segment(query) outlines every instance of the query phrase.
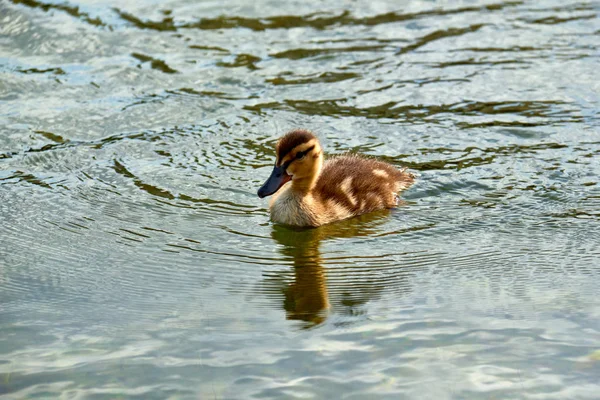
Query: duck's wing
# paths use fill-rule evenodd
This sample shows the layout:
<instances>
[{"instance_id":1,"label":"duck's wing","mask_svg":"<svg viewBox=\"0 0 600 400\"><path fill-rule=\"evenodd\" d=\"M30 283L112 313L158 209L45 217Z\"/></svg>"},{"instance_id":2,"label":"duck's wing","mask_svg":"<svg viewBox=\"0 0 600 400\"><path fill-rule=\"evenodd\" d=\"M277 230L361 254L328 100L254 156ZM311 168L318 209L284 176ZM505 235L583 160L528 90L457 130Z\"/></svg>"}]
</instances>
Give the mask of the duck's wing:
<instances>
[{"instance_id":1,"label":"duck's wing","mask_svg":"<svg viewBox=\"0 0 600 400\"><path fill-rule=\"evenodd\" d=\"M324 202L334 201L355 214L362 213L395 206L397 202L396 194L413 184L414 179L413 175L384 162L355 155L333 157L325 163L316 185L316 192Z\"/></svg>"}]
</instances>

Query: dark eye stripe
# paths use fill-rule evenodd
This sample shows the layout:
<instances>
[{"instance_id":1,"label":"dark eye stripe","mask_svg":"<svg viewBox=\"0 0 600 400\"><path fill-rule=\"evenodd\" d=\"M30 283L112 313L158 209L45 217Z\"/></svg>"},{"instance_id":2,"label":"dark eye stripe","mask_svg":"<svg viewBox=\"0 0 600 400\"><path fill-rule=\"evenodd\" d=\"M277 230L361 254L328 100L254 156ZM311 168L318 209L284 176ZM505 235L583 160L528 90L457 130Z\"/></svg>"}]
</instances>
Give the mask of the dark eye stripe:
<instances>
[{"instance_id":1,"label":"dark eye stripe","mask_svg":"<svg viewBox=\"0 0 600 400\"><path fill-rule=\"evenodd\" d=\"M314 149L315 146L314 145L304 151L296 153L295 159L293 160L290 160L286 162L281 165L285 171L289 166L294 160L299 159L303 157L303 156L307 154Z\"/></svg>"},{"instance_id":2,"label":"dark eye stripe","mask_svg":"<svg viewBox=\"0 0 600 400\"><path fill-rule=\"evenodd\" d=\"M296 155L296 159L299 159L303 157L308 153L313 150L315 146L314 145L312 146L306 150L301 152L298 152Z\"/></svg>"}]
</instances>

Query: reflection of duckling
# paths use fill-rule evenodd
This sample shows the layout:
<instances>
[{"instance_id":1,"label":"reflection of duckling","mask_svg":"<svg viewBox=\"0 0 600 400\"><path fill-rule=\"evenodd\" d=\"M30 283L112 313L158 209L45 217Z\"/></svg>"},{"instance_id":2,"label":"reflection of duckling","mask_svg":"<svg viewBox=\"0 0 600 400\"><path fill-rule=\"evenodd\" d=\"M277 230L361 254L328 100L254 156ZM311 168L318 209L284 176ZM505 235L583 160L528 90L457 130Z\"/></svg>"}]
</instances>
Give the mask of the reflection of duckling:
<instances>
[{"instance_id":1,"label":"reflection of duckling","mask_svg":"<svg viewBox=\"0 0 600 400\"><path fill-rule=\"evenodd\" d=\"M325 266L321 256L320 247L322 241L337 238L350 238L370 235L377 231L377 227L384 222L389 210L382 211L362 216L354 220L323 226L316 229L294 228L279 226L273 226L272 237L282 246L280 250L282 254L293 262L294 270L294 281L284 289L285 298L284 305L288 320L299 320L307 322L306 328L321 324L326 318L331 307L328 290L327 275Z\"/></svg>"},{"instance_id":2,"label":"reflection of duckling","mask_svg":"<svg viewBox=\"0 0 600 400\"><path fill-rule=\"evenodd\" d=\"M281 226L275 226L272 233L272 237L283 246L280 251L287 257L292 258L295 277L293 283L284 290L285 296L284 307L287 312L287 318L291 320L302 320L311 324L308 327L322 323L325 319L330 306L326 280L326 274L322 265L321 254L319 249L321 240L320 235L315 235L319 230L300 228L291 229Z\"/></svg>"},{"instance_id":3,"label":"reflection of duckling","mask_svg":"<svg viewBox=\"0 0 600 400\"><path fill-rule=\"evenodd\" d=\"M293 130L279 140L276 147L277 157L274 169L271 175L258 192L260 198L276 193L270 204L271 217L274 222L299 226L317 226L377 210L396 207L398 200L398 193L412 185L415 175L383 162L354 155L338 156L323 163L323 153L318 139L308 130Z\"/></svg>"}]
</instances>

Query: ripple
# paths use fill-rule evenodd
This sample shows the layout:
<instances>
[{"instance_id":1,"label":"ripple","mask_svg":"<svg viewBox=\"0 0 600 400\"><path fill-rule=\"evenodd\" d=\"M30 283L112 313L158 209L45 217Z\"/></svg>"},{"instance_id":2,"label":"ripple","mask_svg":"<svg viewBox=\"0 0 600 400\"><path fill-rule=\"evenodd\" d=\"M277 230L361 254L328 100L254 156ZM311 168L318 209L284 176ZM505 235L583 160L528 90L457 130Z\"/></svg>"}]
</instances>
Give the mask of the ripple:
<instances>
[{"instance_id":1,"label":"ripple","mask_svg":"<svg viewBox=\"0 0 600 400\"><path fill-rule=\"evenodd\" d=\"M13 4L18 4L33 8L39 8L45 11L52 9L62 11L89 24L94 26L105 27L107 26L100 18L96 17L93 18L87 13L80 11L79 7L62 4L56 4L40 2L35 0L10 0Z\"/></svg>"},{"instance_id":2,"label":"ripple","mask_svg":"<svg viewBox=\"0 0 600 400\"><path fill-rule=\"evenodd\" d=\"M4 66L0 68L3 107L0 116L0 220L0 285L0 393L16 398L49 397L208 398L297 397L418 398L594 397L597 390L598 317L597 294L600 250L597 119L598 103L595 7L592 3L473 2L454 5L417 1L399 7L391 2L252 3L138 4L65 3L15 0L1 4ZM398 208L312 229L295 229L270 223L267 203L254 194L273 166L275 141L283 132L300 126L316 131L328 153L358 152L412 169L419 177Z\"/></svg>"},{"instance_id":3,"label":"ripple","mask_svg":"<svg viewBox=\"0 0 600 400\"><path fill-rule=\"evenodd\" d=\"M441 117L441 115L454 114L462 116L471 115L517 114L529 118L554 118L554 111L550 105L561 105L561 102L512 102L494 103L464 102L452 104L427 106L421 105L403 105L392 102L368 108L360 108L345 104L346 99L333 99L316 101L298 100L287 100L282 103L261 103L250 106L245 106L245 109L261 114L268 110L292 110L309 115L350 116L377 119L392 119L398 121L413 121L427 118L431 121L435 121L434 116ZM486 123L490 126L531 126L546 125L548 121L524 122L509 121L505 123L497 121ZM457 125L463 128L472 128L485 126L486 124L475 125L462 122ZM580 119L577 115L569 116L573 122ZM557 119L555 123L563 123L570 120Z\"/></svg>"},{"instance_id":4,"label":"ripple","mask_svg":"<svg viewBox=\"0 0 600 400\"><path fill-rule=\"evenodd\" d=\"M158 70L164 73L173 74L179 72L176 70L171 68L162 60L154 58L150 56L138 53L132 53L131 56L136 59L143 63L150 63L150 68Z\"/></svg>"},{"instance_id":5,"label":"ripple","mask_svg":"<svg viewBox=\"0 0 600 400\"><path fill-rule=\"evenodd\" d=\"M323 13L313 13L302 16L289 15L275 16L257 19L232 16L223 16L216 18L205 18L196 22L180 23L175 23L172 17L166 17L161 21L146 21L122 10L116 9L120 17L138 28L162 31L172 31L182 29L191 29L210 30L244 28L256 31L263 31L269 29L288 29L304 27L310 27L316 29L326 29L333 26L351 26L358 25L373 26L430 17L483 11L490 12L499 11L505 8L520 5L520 1L491 4L482 7L466 7L450 9L443 9L439 8L417 13L404 13L393 12L367 17L353 17L349 12L345 11L338 15L328 16Z\"/></svg>"},{"instance_id":6,"label":"ripple","mask_svg":"<svg viewBox=\"0 0 600 400\"><path fill-rule=\"evenodd\" d=\"M360 75L353 73L323 73L315 77L310 77L298 79L288 79L281 77L274 78L267 81L275 85L292 85L303 84L324 83L339 82L344 81L350 79L356 78Z\"/></svg>"}]
</instances>

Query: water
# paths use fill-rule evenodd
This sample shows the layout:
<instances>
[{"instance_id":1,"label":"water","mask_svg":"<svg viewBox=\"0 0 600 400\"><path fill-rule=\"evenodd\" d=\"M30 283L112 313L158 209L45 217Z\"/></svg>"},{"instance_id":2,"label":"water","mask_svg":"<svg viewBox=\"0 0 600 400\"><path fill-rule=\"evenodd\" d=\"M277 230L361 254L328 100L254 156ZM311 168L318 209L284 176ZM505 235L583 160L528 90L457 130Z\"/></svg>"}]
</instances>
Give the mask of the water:
<instances>
[{"instance_id":1,"label":"water","mask_svg":"<svg viewBox=\"0 0 600 400\"><path fill-rule=\"evenodd\" d=\"M294 2L88 1L9 0L0 2L0 396L7 398L124 399L342 398L351 399L598 399L600 391L600 189L599 2L519 1L351 1ZM376 156L418 173L418 183L405 193L402 207L314 229L290 229L269 223L267 203L255 195L274 163L273 142L287 130L300 127L315 130L329 155L351 151Z\"/></svg>"}]
</instances>

